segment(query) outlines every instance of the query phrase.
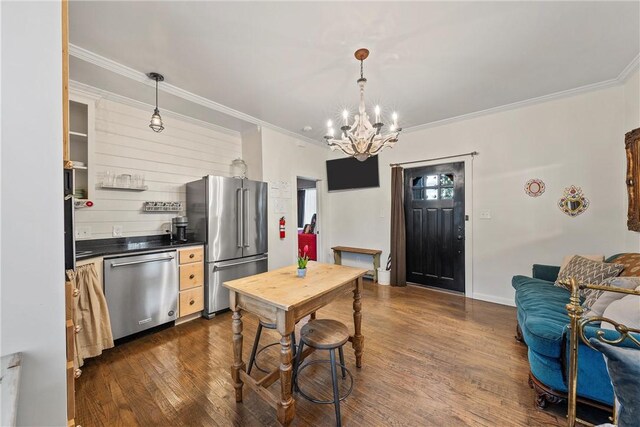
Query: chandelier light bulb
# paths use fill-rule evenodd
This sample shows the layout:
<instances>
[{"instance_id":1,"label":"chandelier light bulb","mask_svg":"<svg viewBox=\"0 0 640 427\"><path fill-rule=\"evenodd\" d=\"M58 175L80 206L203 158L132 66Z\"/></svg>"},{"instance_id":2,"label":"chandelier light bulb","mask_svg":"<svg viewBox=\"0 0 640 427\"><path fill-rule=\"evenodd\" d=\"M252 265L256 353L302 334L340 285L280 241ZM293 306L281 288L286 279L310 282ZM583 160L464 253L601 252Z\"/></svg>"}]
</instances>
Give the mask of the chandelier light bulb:
<instances>
[{"instance_id":1,"label":"chandelier light bulb","mask_svg":"<svg viewBox=\"0 0 640 427\"><path fill-rule=\"evenodd\" d=\"M393 112L392 117L394 128L394 129L398 127L397 126L398 114L395 112Z\"/></svg>"},{"instance_id":2,"label":"chandelier light bulb","mask_svg":"<svg viewBox=\"0 0 640 427\"><path fill-rule=\"evenodd\" d=\"M379 105L376 105L374 111L375 109L375 121L376 123L380 123L380 109Z\"/></svg>"},{"instance_id":3,"label":"chandelier light bulb","mask_svg":"<svg viewBox=\"0 0 640 427\"><path fill-rule=\"evenodd\" d=\"M342 114L344 121L344 125L347 126L348 124L348 118L349 114L347 110L343 110Z\"/></svg>"},{"instance_id":4,"label":"chandelier light bulb","mask_svg":"<svg viewBox=\"0 0 640 427\"><path fill-rule=\"evenodd\" d=\"M330 137L334 137L334 130L331 126L328 130L328 134Z\"/></svg>"},{"instance_id":5,"label":"chandelier light bulb","mask_svg":"<svg viewBox=\"0 0 640 427\"><path fill-rule=\"evenodd\" d=\"M396 130L396 126L392 124L390 127L390 131L393 132Z\"/></svg>"},{"instance_id":6,"label":"chandelier light bulb","mask_svg":"<svg viewBox=\"0 0 640 427\"><path fill-rule=\"evenodd\" d=\"M327 128L332 128L333 124L332 120L328 120L327 123Z\"/></svg>"}]
</instances>

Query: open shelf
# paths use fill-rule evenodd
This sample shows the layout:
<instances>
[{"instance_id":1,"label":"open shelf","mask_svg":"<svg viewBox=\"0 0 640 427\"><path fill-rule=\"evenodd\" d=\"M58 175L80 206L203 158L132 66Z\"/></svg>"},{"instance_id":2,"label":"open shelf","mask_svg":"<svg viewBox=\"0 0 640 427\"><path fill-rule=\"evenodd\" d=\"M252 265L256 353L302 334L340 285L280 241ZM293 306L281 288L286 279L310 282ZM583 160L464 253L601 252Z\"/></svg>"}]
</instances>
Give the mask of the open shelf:
<instances>
[{"instance_id":1,"label":"open shelf","mask_svg":"<svg viewBox=\"0 0 640 427\"><path fill-rule=\"evenodd\" d=\"M111 190L132 191L146 191L148 188L148 186L136 187L128 187L116 186L112 186L101 184L100 184L96 187L103 190Z\"/></svg>"}]
</instances>

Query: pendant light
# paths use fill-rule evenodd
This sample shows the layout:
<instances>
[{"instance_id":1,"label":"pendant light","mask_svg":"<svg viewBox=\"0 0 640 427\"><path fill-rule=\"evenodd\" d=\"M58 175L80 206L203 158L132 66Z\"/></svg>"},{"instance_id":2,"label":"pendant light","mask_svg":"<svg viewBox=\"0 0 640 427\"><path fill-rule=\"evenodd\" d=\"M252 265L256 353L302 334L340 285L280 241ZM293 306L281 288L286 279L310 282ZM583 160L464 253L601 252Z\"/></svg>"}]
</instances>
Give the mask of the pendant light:
<instances>
[{"instance_id":1,"label":"pendant light","mask_svg":"<svg viewBox=\"0 0 640 427\"><path fill-rule=\"evenodd\" d=\"M149 127L154 131L158 133L162 131L164 128L158 107L158 81L164 81L164 76L156 72L152 72L146 75L156 82L156 99L155 108L152 116L150 122Z\"/></svg>"}]
</instances>

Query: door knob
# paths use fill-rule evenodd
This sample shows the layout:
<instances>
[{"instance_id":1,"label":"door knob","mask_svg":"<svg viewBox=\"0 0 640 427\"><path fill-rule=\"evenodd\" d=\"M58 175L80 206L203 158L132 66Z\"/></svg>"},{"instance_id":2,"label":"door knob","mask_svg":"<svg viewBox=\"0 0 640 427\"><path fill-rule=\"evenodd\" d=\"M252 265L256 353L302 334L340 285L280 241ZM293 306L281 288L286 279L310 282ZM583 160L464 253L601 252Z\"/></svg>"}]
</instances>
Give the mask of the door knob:
<instances>
[{"instance_id":1,"label":"door knob","mask_svg":"<svg viewBox=\"0 0 640 427\"><path fill-rule=\"evenodd\" d=\"M463 240L464 238L460 233L457 237L457 240Z\"/></svg>"},{"instance_id":2,"label":"door knob","mask_svg":"<svg viewBox=\"0 0 640 427\"><path fill-rule=\"evenodd\" d=\"M189 279L194 279L195 275L194 274L190 274Z\"/></svg>"}]
</instances>

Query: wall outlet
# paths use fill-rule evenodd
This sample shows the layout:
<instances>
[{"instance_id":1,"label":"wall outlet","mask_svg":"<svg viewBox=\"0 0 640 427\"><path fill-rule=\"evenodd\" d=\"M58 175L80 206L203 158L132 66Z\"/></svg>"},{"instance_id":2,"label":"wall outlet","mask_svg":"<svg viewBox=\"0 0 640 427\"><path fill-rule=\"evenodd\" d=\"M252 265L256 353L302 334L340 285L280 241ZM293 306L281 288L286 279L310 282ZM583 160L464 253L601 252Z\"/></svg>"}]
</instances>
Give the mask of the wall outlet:
<instances>
[{"instance_id":1,"label":"wall outlet","mask_svg":"<svg viewBox=\"0 0 640 427\"><path fill-rule=\"evenodd\" d=\"M481 210L480 213L480 219L491 219L491 211L489 210Z\"/></svg>"},{"instance_id":2,"label":"wall outlet","mask_svg":"<svg viewBox=\"0 0 640 427\"><path fill-rule=\"evenodd\" d=\"M122 237L123 235L123 229L122 225L114 225L112 228L112 236L115 237Z\"/></svg>"},{"instance_id":3,"label":"wall outlet","mask_svg":"<svg viewBox=\"0 0 640 427\"><path fill-rule=\"evenodd\" d=\"M75 232L75 238L78 239L87 239L91 237L91 227L85 226L83 227L76 227Z\"/></svg>"}]
</instances>

